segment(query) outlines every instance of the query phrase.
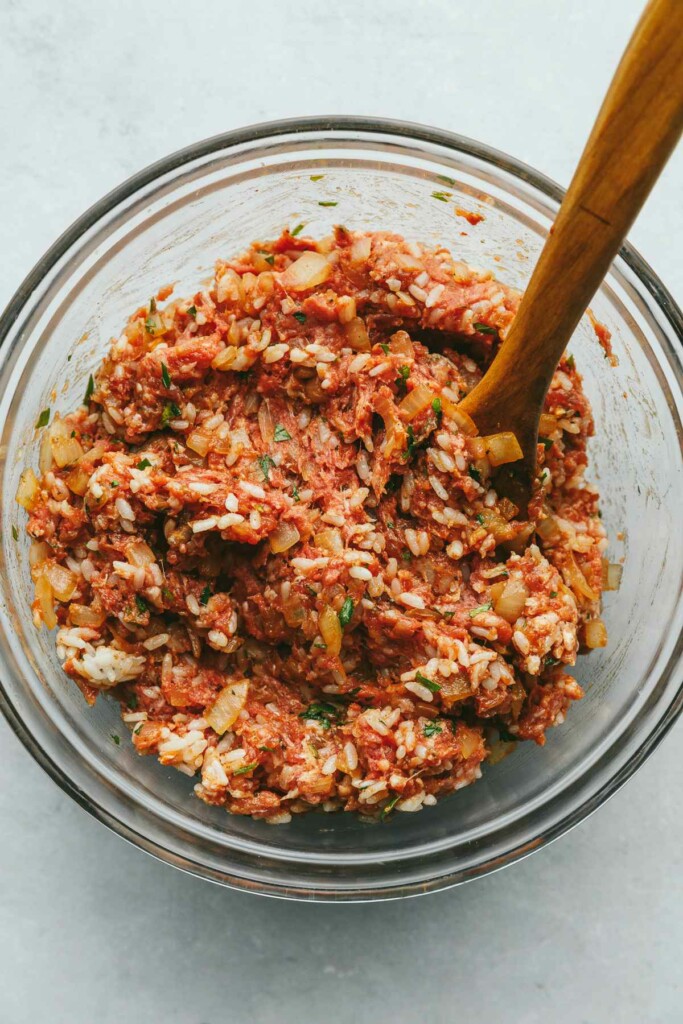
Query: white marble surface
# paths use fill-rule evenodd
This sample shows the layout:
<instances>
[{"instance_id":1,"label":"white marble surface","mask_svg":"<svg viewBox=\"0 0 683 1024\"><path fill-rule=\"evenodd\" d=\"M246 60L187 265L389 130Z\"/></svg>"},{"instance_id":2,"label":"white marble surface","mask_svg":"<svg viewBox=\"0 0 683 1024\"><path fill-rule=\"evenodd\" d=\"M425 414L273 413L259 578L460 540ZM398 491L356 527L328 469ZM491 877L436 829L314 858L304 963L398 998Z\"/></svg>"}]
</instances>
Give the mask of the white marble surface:
<instances>
[{"instance_id":1,"label":"white marble surface","mask_svg":"<svg viewBox=\"0 0 683 1024\"><path fill-rule=\"evenodd\" d=\"M683 1018L680 966L683 909L680 722L640 772L607 806L553 846L505 872L441 895L383 905L324 907L280 902L224 891L155 862L105 830L56 789L2 723L0 773L0 1021L4 1024L139 1024L201 1024L302 1021L505 1024L673 1024ZM419 0L264 1L244 5L227 0L116 0L0 0L0 239L0 304L4 304L46 246L92 202L140 167L194 140L251 122L301 113L369 113L427 122L473 136L512 153L566 184L616 60L638 15L641 0L516 0ZM683 288L683 151L678 151L630 237L680 300Z\"/></svg>"}]
</instances>

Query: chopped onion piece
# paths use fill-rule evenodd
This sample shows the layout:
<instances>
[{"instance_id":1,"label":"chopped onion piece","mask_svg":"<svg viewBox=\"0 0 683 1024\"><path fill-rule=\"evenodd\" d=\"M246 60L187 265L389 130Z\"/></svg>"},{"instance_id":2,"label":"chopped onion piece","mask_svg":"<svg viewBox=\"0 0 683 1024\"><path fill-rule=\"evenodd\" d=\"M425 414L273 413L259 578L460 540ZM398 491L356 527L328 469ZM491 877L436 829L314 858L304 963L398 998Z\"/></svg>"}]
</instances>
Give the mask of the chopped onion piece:
<instances>
[{"instance_id":1,"label":"chopped onion piece","mask_svg":"<svg viewBox=\"0 0 683 1024\"><path fill-rule=\"evenodd\" d=\"M415 354L413 344L407 332L403 330L399 330L392 335L390 339L390 350L394 353L401 354L413 358Z\"/></svg>"},{"instance_id":2,"label":"chopped onion piece","mask_svg":"<svg viewBox=\"0 0 683 1024\"><path fill-rule=\"evenodd\" d=\"M487 455L492 466L498 466L517 461L522 458L523 452L514 433L506 431L484 437L485 449Z\"/></svg>"},{"instance_id":3,"label":"chopped onion piece","mask_svg":"<svg viewBox=\"0 0 683 1024\"><path fill-rule=\"evenodd\" d=\"M398 408L402 419L409 422L430 406L434 398L433 392L429 388L424 385L419 385L404 397Z\"/></svg>"},{"instance_id":4,"label":"chopped onion piece","mask_svg":"<svg viewBox=\"0 0 683 1024\"><path fill-rule=\"evenodd\" d=\"M302 291L313 288L325 282L332 272L332 268L326 256L318 252L307 251L287 268L280 276L280 283L285 290Z\"/></svg>"},{"instance_id":5,"label":"chopped onion piece","mask_svg":"<svg viewBox=\"0 0 683 1024\"><path fill-rule=\"evenodd\" d=\"M340 554L344 551L344 546L341 534L338 529L325 529L315 535L315 540L316 546L328 551L333 554Z\"/></svg>"},{"instance_id":6,"label":"chopped onion piece","mask_svg":"<svg viewBox=\"0 0 683 1024\"><path fill-rule=\"evenodd\" d=\"M72 492L80 496L84 496L88 488L90 477L78 464L68 475L65 479L66 484Z\"/></svg>"},{"instance_id":7,"label":"chopped onion piece","mask_svg":"<svg viewBox=\"0 0 683 1024\"><path fill-rule=\"evenodd\" d=\"M584 633L584 638L585 646L590 649L595 649L605 647L608 641L607 631L604 623L600 618L590 620L585 624Z\"/></svg>"},{"instance_id":8,"label":"chopped onion piece","mask_svg":"<svg viewBox=\"0 0 683 1024\"><path fill-rule=\"evenodd\" d=\"M244 679L229 684L221 690L214 703L204 717L212 729L220 735L226 732L234 723L237 719L246 702L249 685L249 681Z\"/></svg>"},{"instance_id":9,"label":"chopped onion piece","mask_svg":"<svg viewBox=\"0 0 683 1024\"><path fill-rule=\"evenodd\" d=\"M51 563L45 568L44 573L48 578L54 597L61 602L68 602L71 598L76 590L77 580L76 574L58 563Z\"/></svg>"},{"instance_id":10,"label":"chopped onion piece","mask_svg":"<svg viewBox=\"0 0 683 1024\"><path fill-rule=\"evenodd\" d=\"M572 553L570 551L568 561L561 569L562 574L566 582L577 597L583 597L591 601L596 601L599 595L590 587L583 573L577 564Z\"/></svg>"},{"instance_id":11,"label":"chopped onion piece","mask_svg":"<svg viewBox=\"0 0 683 1024\"><path fill-rule=\"evenodd\" d=\"M479 750L481 739L480 734L474 730L465 729L459 733L460 747L461 757L466 760Z\"/></svg>"},{"instance_id":12,"label":"chopped onion piece","mask_svg":"<svg viewBox=\"0 0 683 1024\"><path fill-rule=\"evenodd\" d=\"M128 561L132 564L139 567L143 567L152 563L156 560L152 549L143 541L136 541L128 547L126 553Z\"/></svg>"},{"instance_id":13,"label":"chopped onion piece","mask_svg":"<svg viewBox=\"0 0 683 1024\"><path fill-rule=\"evenodd\" d=\"M529 595L528 589L523 581L513 578L506 581L502 592L494 604L494 611L512 625L522 613Z\"/></svg>"},{"instance_id":14,"label":"chopped onion piece","mask_svg":"<svg viewBox=\"0 0 683 1024\"><path fill-rule=\"evenodd\" d=\"M603 589L606 591L618 591L620 587L623 571L623 565L616 563L610 563L603 557L602 564L602 569Z\"/></svg>"},{"instance_id":15,"label":"chopped onion piece","mask_svg":"<svg viewBox=\"0 0 683 1024\"><path fill-rule=\"evenodd\" d=\"M47 629L51 630L57 625L57 620L54 608L52 587L46 575L42 574L38 578L35 585L35 593L42 619Z\"/></svg>"},{"instance_id":16,"label":"chopped onion piece","mask_svg":"<svg viewBox=\"0 0 683 1024\"><path fill-rule=\"evenodd\" d=\"M76 626L83 627L90 627L99 628L104 622L106 618L106 613L89 606L72 603L69 607L69 618L71 623Z\"/></svg>"},{"instance_id":17,"label":"chopped onion piece","mask_svg":"<svg viewBox=\"0 0 683 1024\"><path fill-rule=\"evenodd\" d=\"M344 333L347 344L353 349L358 352L369 352L371 349L371 345L365 324L361 318L356 317L344 325Z\"/></svg>"},{"instance_id":18,"label":"chopped onion piece","mask_svg":"<svg viewBox=\"0 0 683 1024\"><path fill-rule=\"evenodd\" d=\"M39 491L39 484L35 474L31 468L27 468L22 474L19 483L16 494L16 501L24 508L28 511L30 511L37 496Z\"/></svg>"},{"instance_id":19,"label":"chopped onion piece","mask_svg":"<svg viewBox=\"0 0 683 1024\"><path fill-rule=\"evenodd\" d=\"M198 427L188 435L186 441L187 447L204 458L210 449L211 443L212 435L208 432Z\"/></svg>"},{"instance_id":20,"label":"chopped onion piece","mask_svg":"<svg viewBox=\"0 0 683 1024\"><path fill-rule=\"evenodd\" d=\"M328 653L335 656L340 653L342 641L342 629L338 614L329 605L325 605L319 615L318 623L321 635L326 645Z\"/></svg>"},{"instance_id":21,"label":"chopped onion piece","mask_svg":"<svg viewBox=\"0 0 683 1024\"><path fill-rule=\"evenodd\" d=\"M50 549L46 542L33 541L29 550L29 563L31 567L37 567L47 560L50 554Z\"/></svg>"},{"instance_id":22,"label":"chopped onion piece","mask_svg":"<svg viewBox=\"0 0 683 1024\"><path fill-rule=\"evenodd\" d=\"M298 529L291 523L283 521L269 537L270 546L273 553L280 553L289 549L300 540L300 535Z\"/></svg>"},{"instance_id":23,"label":"chopped onion piece","mask_svg":"<svg viewBox=\"0 0 683 1024\"><path fill-rule=\"evenodd\" d=\"M556 520L552 515L548 515L545 519L541 519L536 525L536 531L541 539L546 544L554 544L560 541L562 535Z\"/></svg>"},{"instance_id":24,"label":"chopped onion piece","mask_svg":"<svg viewBox=\"0 0 683 1024\"><path fill-rule=\"evenodd\" d=\"M444 416L453 421L461 432L467 436L475 436L477 433L477 428L474 422L467 413L445 396L442 393L441 397L442 409Z\"/></svg>"}]
</instances>

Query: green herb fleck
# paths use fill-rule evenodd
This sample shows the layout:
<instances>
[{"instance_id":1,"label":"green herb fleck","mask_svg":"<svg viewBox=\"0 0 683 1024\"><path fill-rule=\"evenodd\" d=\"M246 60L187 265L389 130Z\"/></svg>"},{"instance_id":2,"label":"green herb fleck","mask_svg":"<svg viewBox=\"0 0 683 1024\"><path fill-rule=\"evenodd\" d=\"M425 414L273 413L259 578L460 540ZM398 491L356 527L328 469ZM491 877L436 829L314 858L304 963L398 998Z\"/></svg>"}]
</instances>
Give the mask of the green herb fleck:
<instances>
[{"instance_id":1,"label":"green herb fleck","mask_svg":"<svg viewBox=\"0 0 683 1024\"><path fill-rule=\"evenodd\" d=\"M392 520L387 520L386 523L387 528L391 529L395 529L395 524Z\"/></svg>"},{"instance_id":2,"label":"green herb fleck","mask_svg":"<svg viewBox=\"0 0 683 1024\"><path fill-rule=\"evenodd\" d=\"M234 776L242 775L248 773L252 771L259 766L259 762L254 762L235 770L232 774Z\"/></svg>"},{"instance_id":3,"label":"green herb fleck","mask_svg":"<svg viewBox=\"0 0 683 1024\"><path fill-rule=\"evenodd\" d=\"M425 676L419 671L416 674L416 681L425 686L431 692L438 692L441 688L441 686Z\"/></svg>"},{"instance_id":4,"label":"green herb fleck","mask_svg":"<svg viewBox=\"0 0 683 1024\"><path fill-rule=\"evenodd\" d=\"M197 310L195 305L193 303L187 310L187 315L191 317L192 319L196 319L197 314Z\"/></svg>"},{"instance_id":5,"label":"green herb fleck","mask_svg":"<svg viewBox=\"0 0 683 1024\"><path fill-rule=\"evenodd\" d=\"M395 382L398 389L399 393L404 394L407 392L407 381L410 376L410 368L406 365L399 367L398 371L399 375Z\"/></svg>"},{"instance_id":6,"label":"green herb fleck","mask_svg":"<svg viewBox=\"0 0 683 1024\"><path fill-rule=\"evenodd\" d=\"M442 610L437 608L436 609L443 618L447 620L451 619L455 614L453 610Z\"/></svg>"},{"instance_id":7,"label":"green herb fleck","mask_svg":"<svg viewBox=\"0 0 683 1024\"><path fill-rule=\"evenodd\" d=\"M148 468L152 465L150 461L145 457L138 463L136 468L141 471Z\"/></svg>"},{"instance_id":8,"label":"green herb fleck","mask_svg":"<svg viewBox=\"0 0 683 1024\"><path fill-rule=\"evenodd\" d=\"M148 606L145 600L137 593L135 597L135 602L138 610L141 614L145 614L148 610Z\"/></svg>"},{"instance_id":9,"label":"green herb fleck","mask_svg":"<svg viewBox=\"0 0 683 1024\"><path fill-rule=\"evenodd\" d=\"M264 752L275 752L276 748L270 747L266 745L261 745L258 749Z\"/></svg>"},{"instance_id":10,"label":"green herb fleck","mask_svg":"<svg viewBox=\"0 0 683 1024\"><path fill-rule=\"evenodd\" d=\"M303 229L305 225L303 223L299 223L290 233L293 238L299 235Z\"/></svg>"},{"instance_id":11,"label":"green herb fleck","mask_svg":"<svg viewBox=\"0 0 683 1024\"><path fill-rule=\"evenodd\" d=\"M453 179L444 175L437 175L437 180L438 180L454 188L457 182Z\"/></svg>"},{"instance_id":12,"label":"green herb fleck","mask_svg":"<svg viewBox=\"0 0 683 1024\"><path fill-rule=\"evenodd\" d=\"M162 380L163 384L166 389L170 389L172 383L168 368L163 361L161 364L161 372Z\"/></svg>"},{"instance_id":13,"label":"green herb fleck","mask_svg":"<svg viewBox=\"0 0 683 1024\"><path fill-rule=\"evenodd\" d=\"M293 316L299 323L304 324L307 319L306 314L300 311L292 313Z\"/></svg>"},{"instance_id":14,"label":"green herb fleck","mask_svg":"<svg viewBox=\"0 0 683 1024\"><path fill-rule=\"evenodd\" d=\"M156 301L154 297L151 297L149 305L149 309L150 313L154 314L157 310L157 306Z\"/></svg>"},{"instance_id":15,"label":"green herb fleck","mask_svg":"<svg viewBox=\"0 0 683 1024\"><path fill-rule=\"evenodd\" d=\"M408 425L406 433L407 433L407 447L403 455L403 460L408 461L413 455L417 447L417 443L415 439L414 432L412 426Z\"/></svg>"},{"instance_id":16,"label":"green herb fleck","mask_svg":"<svg viewBox=\"0 0 683 1024\"><path fill-rule=\"evenodd\" d=\"M292 490L292 495L295 503L299 503L300 499L299 490L297 485L293 485Z\"/></svg>"},{"instance_id":17,"label":"green herb fleck","mask_svg":"<svg viewBox=\"0 0 683 1024\"><path fill-rule=\"evenodd\" d=\"M283 442L288 441L292 439L290 434L284 426L278 423L275 428L274 435L274 442Z\"/></svg>"},{"instance_id":18,"label":"green herb fleck","mask_svg":"<svg viewBox=\"0 0 683 1024\"><path fill-rule=\"evenodd\" d=\"M202 591L199 599L201 604L205 606L207 605L212 595L212 592L209 584L206 584Z\"/></svg>"},{"instance_id":19,"label":"green herb fleck","mask_svg":"<svg viewBox=\"0 0 683 1024\"><path fill-rule=\"evenodd\" d=\"M17 529L16 525L12 525L11 530L14 541L18 541L19 537L18 529Z\"/></svg>"},{"instance_id":20,"label":"green herb fleck","mask_svg":"<svg viewBox=\"0 0 683 1024\"><path fill-rule=\"evenodd\" d=\"M36 423L36 429L42 428L48 425L50 420L50 408L48 407L41 412Z\"/></svg>"},{"instance_id":21,"label":"green herb fleck","mask_svg":"<svg viewBox=\"0 0 683 1024\"><path fill-rule=\"evenodd\" d=\"M67 361L69 362L72 360L73 356L73 354L69 354L67 357Z\"/></svg>"},{"instance_id":22,"label":"green herb fleck","mask_svg":"<svg viewBox=\"0 0 683 1024\"><path fill-rule=\"evenodd\" d=\"M393 798L391 798L388 802L383 808L381 812L380 819L383 820L388 816L398 802L400 798L400 794L396 794Z\"/></svg>"},{"instance_id":23,"label":"green herb fleck","mask_svg":"<svg viewBox=\"0 0 683 1024\"><path fill-rule=\"evenodd\" d=\"M470 465L468 472L469 476L477 482L479 483L481 480L481 475L480 471L475 468L476 467Z\"/></svg>"},{"instance_id":24,"label":"green herb fleck","mask_svg":"<svg viewBox=\"0 0 683 1024\"><path fill-rule=\"evenodd\" d=\"M568 366L573 370L575 369L575 360L573 354L568 356L566 361Z\"/></svg>"},{"instance_id":25,"label":"green herb fleck","mask_svg":"<svg viewBox=\"0 0 683 1024\"><path fill-rule=\"evenodd\" d=\"M335 201L320 201L319 200L318 205L322 207L336 207L339 203Z\"/></svg>"},{"instance_id":26,"label":"green herb fleck","mask_svg":"<svg viewBox=\"0 0 683 1024\"><path fill-rule=\"evenodd\" d=\"M327 644L321 641L317 641L313 643L312 647L314 648L323 649L327 649Z\"/></svg>"},{"instance_id":27,"label":"green herb fleck","mask_svg":"<svg viewBox=\"0 0 683 1024\"><path fill-rule=\"evenodd\" d=\"M119 487L119 482L115 480L114 480L110 482L110 486L111 488L115 488Z\"/></svg>"},{"instance_id":28,"label":"green herb fleck","mask_svg":"<svg viewBox=\"0 0 683 1024\"><path fill-rule=\"evenodd\" d=\"M551 599L555 598L558 596L558 592L556 591L551 591L549 595Z\"/></svg>"},{"instance_id":29,"label":"green herb fleck","mask_svg":"<svg viewBox=\"0 0 683 1024\"><path fill-rule=\"evenodd\" d=\"M311 175L310 178L311 181L316 182L323 179L324 178L324 174L318 174L314 175Z\"/></svg>"},{"instance_id":30,"label":"green herb fleck","mask_svg":"<svg viewBox=\"0 0 683 1024\"><path fill-rule=\"evenodd\" d=\"M163 598L167 601L174 602L174 596L172 592L169 587L164 585L161 589L161 593Z\"/></svg>"},{"instance_id":31,"label":"green herb fleck","mask_svg":"<svg viewBox=\"0 0 683 1024\"><path fill-rule=\"evenodd\" d=\"M116 734L111 734L111 737L113 741L117 746L120 745L120 737Z\"/></svg>"},{"instance_id":32,"label":"green herb fleck","mask_svg":"<svg viewBox=\"0 0 683 1024\"><path fill-rule=\"evenodd\" d=\"M333 721L337 721L340 709L330 703L316 702L312 702L304 711L300 712L298 717L307 720L319 721L323 729L329 729Z\"/></svg>"},{"instance_id":33,"label":"green herb fleck","mask_svg":"<svg viewBox=\"0 0 683 1024\"><path fill-rule=\"evenodd\" d=\"M354 609L354 601L349 597L347 597L338 613L339 620L342 627L346 627L351 620Z\"/></svg>"},{"instance_id":34,"label":"green herb fleck","mask_svg":"<svg viewBox=\"0 0 683 1024\"><path fill-rule=\"evenodd\" d=\"M548 450L554 444L553 440L539 435L538 441L544 446L545 450Z\"/></svg>"},{"instance_id":35,"label":"green herb fleck","mask_svg":"<svg viewBox=\"0 0 683 1024\"><path fill-rule=\"evenodd\" d=\"M544 667L548 668L553 667L560 664L560 660L554 656L548 655L544 661Z\"/></svg>"},{"instance_id":36,"label":"green herb fleck","mask_svg":"<svg viewBox=\"0 0 683 1024\"><path fill-rule=\"evenodd\" d=\"M262 255L267 263L272 266L274 263L275 258L274 254L270 253L266 250L258 250L259 254Z\"/></svg>"},{"instance_id":37,"label":"green herb fleck","mask_svg":"<svg viewBox=\"0 0 683 1024\"><path fill-rule=\"evenodd\" d=\"M138 700L137 696L134 692L133 694L129 695L126 700L126 704L129 709L134 710L138 707Z\"/></svg>"},{"instance_id":38,"label":"green herb fleck","mask_svg":"<svg viewBox=\"0 0 683 1024\"><path fill-rule=\"evenodd\" d=\"M405 561L409 562L412 558L412 554L409 549L405 548L401 553L401 558Z\"/></svg>"},{"instance_id":39,"label":"green herb fleck","mask_svg":"<svg viewBox=\"0 0 683 1024\"><path fill-rule=\"evenodd\" d=\"M432 409L436 415L437 421L440 421L442 414L442 402L440 397L435 397L432 401L431 405Z\"/></svg>"},{"instance_id":40,"label":"green herb fleck","mask_svg":"<svg viewBox=\"0 0 683 1024\"><path fill-rule=\"evenodd\" d=\"M447 203L453 194L447 192L441 191L435 191L430 195L434 198L445 203Z\"/></svg>"},{"instance_id":41,"label":"green herb fleck","mask_svg":"<svg viewBox=\"0 0 683 1024\"><path fill-rule=\"evenodd\" d=\"M162 428L166 427L170 421L181 416L181 411L175 402L169 402L164 407L162 412L161 423Z\"/></svg>"},{"instance_id":42,"label":"green herb fleck","mask_svg":"<svg viewBox=\"0 0 683 1024\"><path fill-rule=\"evenodd\" d=\"M481 613L488 611L492 608L492 602L489 601L485 604L476 607L469 612L469 617L473 618L477 616Z\"/></svg>"},{"instance_id":43,"label":"green herb fleck","mask_svg":"<svg viewBox=\"0 0 683 1024\"><path fill-rule=\"evenodd\" d=\"M275 466L275 463L271 456L266 454L258 458L258 463L265 480L269 482L269 474L270 468Z\"/></svg>"},{"instance_id":44,"label":"green herb fleck","mask_svg":"<svg viewBox=\"0 0 683 1024\"><path fill-rule=\"evenodd\" d=\"M475 330L482 334L493 335L497 335L498 333L497 329L486 324L481 322L475 322L473 325Z\"/></svg>"},{"instance_id":45,"label":"green herb fleck","mask_svg":"<svg viewBox=\"0 0 683 1024\"><path fill-rule=\"evenodd\" d=\"M389 344L385 343L380 343L380 347L386 356L387 355L389 354L390 350Z\"/></svg>"},{"instance_id":46,"label":"green herb fleck","mask_svg":"<svg viewBox=\"0 0 683 1024\"><path fill-rule=\"evenodd\" d=\"M485 522L483 515L480 513L475 516L476 521L482 526L486 523Z\"/></svg>"},{"instance_id":47,"label":"green herb fleck","mask_svg":"<svg viewBox=\"0 0 683 1024\"><path fill-rule=\"evenodd\" d=\"M430 721L425 724L423 730L425 737L430 737L434 735L438 734L442 732L442 726L438 722L434 721Z\"/></svg>"},{"instance_id":48,"label":"green herb fleck","mask_svg":"<svg viewBox=\"0 0 683 1024\"><path fill-rule=\"evenodd\" d=\"M89 403L94 391L94 379L92 373L89 378L84 397L83 404L87 406Z\"/></svg>"}]
</instances>

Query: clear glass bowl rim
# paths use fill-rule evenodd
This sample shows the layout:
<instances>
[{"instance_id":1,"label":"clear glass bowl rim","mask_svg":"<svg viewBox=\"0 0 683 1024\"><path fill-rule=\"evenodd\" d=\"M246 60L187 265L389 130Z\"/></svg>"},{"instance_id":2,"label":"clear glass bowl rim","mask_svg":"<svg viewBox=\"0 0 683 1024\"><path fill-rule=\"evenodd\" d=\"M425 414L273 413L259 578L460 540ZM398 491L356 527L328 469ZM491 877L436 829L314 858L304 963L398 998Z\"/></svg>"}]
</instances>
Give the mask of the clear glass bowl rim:
<instances>
[{"instance_id":1,"label":"clear glass bowl rim","mask_svg":"<svg viewBox=\"0 0 683 1024\"><path fill-rule=\"evenodd\" d=\"M174 152L142 169L96 202L64 231L29 272L0 316L0 346L4 343L16 319L45 277L79 239L95 224L145 186L179 168L218 151L257 142L266 143L281 136L325 132L333 143L335 133L351 132L369 141L376 136L388 136L414 143L438 146L482 161L526 183L559 204L566 191L547 176L516 159L474 139L430 126L388 118L332 115L284 119L259 123L210 137ZM122 821L75 785L64 770L44 750L24 724L0 678L0 709L20 742L62 790L99 821L138 848L182 870L226 886L277 897L324 901L364 901L417 895L451 887L512 864L560 837L595 811L627 781L654 750L683 710L683 684L674 694L668 706L625 763L595 791L552 826L526 842L508 849L504 856L417 883L405 884L397 882L385 887L336 890L251 881L239 875L218 874L194 858L180 856ZM643 285L679 340L683 339L683 312L649 265L628 241L624 243L618 255ZM666 353L679 385L683 387L683 360L672 344ZM682 635L661 675L668 674L683 655Z\"/></svg>"}]
</instances>

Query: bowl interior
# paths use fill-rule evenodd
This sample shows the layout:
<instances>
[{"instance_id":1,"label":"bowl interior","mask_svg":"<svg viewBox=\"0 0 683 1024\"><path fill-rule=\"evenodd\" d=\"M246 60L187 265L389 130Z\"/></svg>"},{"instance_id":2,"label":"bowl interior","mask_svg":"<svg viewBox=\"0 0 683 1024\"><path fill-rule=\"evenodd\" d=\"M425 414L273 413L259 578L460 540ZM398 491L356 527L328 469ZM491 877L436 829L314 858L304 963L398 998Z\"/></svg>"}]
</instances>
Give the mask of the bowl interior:
<instances>
[{"instance_id":1,"label":"bowl interior","mask_svg":"<svg viewBox=\"0 0 683 1024\"><path fill-rule=\"evenodd\" d=\"M569 803L616 758L635 748L648 722L651 727L671 701L670 661L680 634L680 592L683 567L680 521L683 496L680 425L680 381L669 359L665 321L627 264L618 260L592 305L596 317L610 328L619 365L611 368L585 317L571 343L597 422L588 477L600 487L611 561L625 561L621 591L605 596L604 615L610 638L609 648L580 659L575 674L588 693L542 749L525 743L502 764L486 769L479 783L416 815L398 814L382 825L368 825L352 815L308 814L275 828L207 806L192 796L192 780L134 752L113 704L101 698L91 711L61 671L51 636L32 627L24 513L12 501L23 466L37 464L35 420L45 406L64 413L80 402L88 377L133 310L166 283L175 283L177 295L189 294L211 275L215 258L236 253L251 241L276 236L284 225L305 224L306 233L324 235L335 222L362 229L389 229L425 243L444 243L465 261L489 268L504 282L523 289L557 206L538 187L474 154L432 147L429 153L408 140L391 137L332 137L329 132L224 147L159 175L117 203L85 230L25 300L2 350L2 572L0 586L3 667L9 701L38 742L87 793L95 784L110 813L144 835L152 820L164 846L184 857L190 846L198 866L209 849L216 874L240 857L242 874L258 880L262 865L271 864L282 884L295 886L317 872L326 888L354 888L362 877L394 885L398 879L429 880L434 870L430 858L447 857L451 865L490 861L506 834L527 845L566 814ZM475 226L454 213L454 204L485 217Z\"/></svg>"}]
</instances>

